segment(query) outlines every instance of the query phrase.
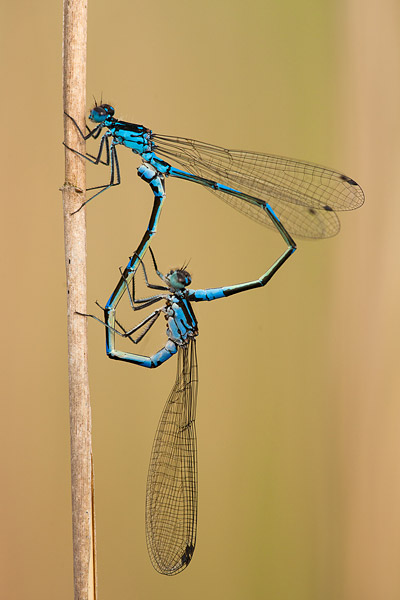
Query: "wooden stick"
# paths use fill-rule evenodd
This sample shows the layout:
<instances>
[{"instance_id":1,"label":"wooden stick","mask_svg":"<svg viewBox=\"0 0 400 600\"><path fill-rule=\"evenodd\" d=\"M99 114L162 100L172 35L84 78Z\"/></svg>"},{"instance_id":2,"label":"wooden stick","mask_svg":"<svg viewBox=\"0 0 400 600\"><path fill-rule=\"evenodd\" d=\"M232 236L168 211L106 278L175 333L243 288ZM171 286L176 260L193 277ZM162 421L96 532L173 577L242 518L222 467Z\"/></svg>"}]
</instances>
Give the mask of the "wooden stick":
<instances>
[{"instance_id":1,"label":"wooden stick","mask_svg":"<svg viewBox=\"0 0 400 600\"><path fill-rule=\"evenodd\" d=\"M65 155L65 183L62 189L63 195L66 274L67 282L69 398L70 414L72 511L73 533L74 587L74 600L96 600L96 567L93 468L91 441L91 416L87 359L87 323L84 317L77 315L76 311L86 314L86 209L73 214L84 200L86 185L84 160L67 149ZM87 0L64 0L63 85L64 111L73 117L85 132L86 90L87 4ZM64 138L67 145L85 154L85 143L78 134L71 120L64 117Z\"/></svg>"}]
</instances>

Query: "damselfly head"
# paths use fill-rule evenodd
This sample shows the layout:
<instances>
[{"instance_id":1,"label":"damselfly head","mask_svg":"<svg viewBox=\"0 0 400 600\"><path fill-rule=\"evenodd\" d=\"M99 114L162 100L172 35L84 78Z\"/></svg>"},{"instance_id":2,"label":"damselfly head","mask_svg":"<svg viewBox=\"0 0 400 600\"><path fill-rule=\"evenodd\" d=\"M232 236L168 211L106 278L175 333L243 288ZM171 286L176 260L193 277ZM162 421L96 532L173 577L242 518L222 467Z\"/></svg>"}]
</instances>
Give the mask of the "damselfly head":
<instances>
[{"instance_id":1,"label":"damselfly head","mask_svg":"<svg viewBox=\"0 0 400 600\"><path fill-rule=\"evenodd\" d=\"M181 290L190 285L191 281L191 276L186 270L182 269L175 269L166 274L165 278L167 283L172 289L177 290Z\"/></svg>"},{"instance_id":2,"label":"damselfly head","mask_svg":"<svg viewBox=\"0 0 400 600\"><path fill-rule=\"evenodd\" d=\"M90 112L89 116L89 120L94 121L92 122L100 123L104 121L109 117L113 116L115 112L114 108L110 105L106 104L101 104L98 106L96 105Z\"/></svg>"}]
</instances>

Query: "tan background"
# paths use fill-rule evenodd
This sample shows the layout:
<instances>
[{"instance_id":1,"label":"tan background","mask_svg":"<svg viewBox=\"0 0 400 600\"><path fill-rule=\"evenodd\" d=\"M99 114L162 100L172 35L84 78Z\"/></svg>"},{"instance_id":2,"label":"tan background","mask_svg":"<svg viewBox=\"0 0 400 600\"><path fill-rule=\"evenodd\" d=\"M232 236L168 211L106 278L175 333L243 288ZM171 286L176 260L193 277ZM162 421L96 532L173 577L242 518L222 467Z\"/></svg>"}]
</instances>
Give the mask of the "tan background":
<instances>
[{"instance_id":1,"label":"tan background","mask_svg":"<svg viewBox=\"0 0 400 600\"><path fill-rule=\"evenodd\" d=\"M96 481L100 598L168 599L271 598L282 600L394 600L400 593L398 569L400 544L399 265L400 180L399 5L396 0L302 1L107 2L99 0L89 5L88 110L92 93L115 105L119 117L149 126L158 132L191 137L219 144L302 158L341 169L363 185L368 200L362 210L342 217L342 234L329 242L299 242L299 250L265 290L195 308L200 322L199 354L200 384L198 412L200 505L197 549L191 567L177 577L165 578L152 571L144 540L144 500L147 464L156 423L175 376L175 360L153 372L106 360L102 327L90 322L90 365ZM21 2L2 7L3 120L2 125L2 357L0 597L9 600L72 599L72 575L63 231L60 187L63 182L61 67L62 2ZM206 191L178 181L169 181L167 201L154 247L163 270L189 259L195 287L231 284L261 275L283 249L278 237L237 214ZM149 189L136 177L137 157L121 151L123 185L95 201L88 209L89 303L105 302L146 224L151 204ZM141 348L147 354L162 346L163 325ZM101 184L107 180L107 170L91 168L88 181Z\"/></svg>"}]
</instances>

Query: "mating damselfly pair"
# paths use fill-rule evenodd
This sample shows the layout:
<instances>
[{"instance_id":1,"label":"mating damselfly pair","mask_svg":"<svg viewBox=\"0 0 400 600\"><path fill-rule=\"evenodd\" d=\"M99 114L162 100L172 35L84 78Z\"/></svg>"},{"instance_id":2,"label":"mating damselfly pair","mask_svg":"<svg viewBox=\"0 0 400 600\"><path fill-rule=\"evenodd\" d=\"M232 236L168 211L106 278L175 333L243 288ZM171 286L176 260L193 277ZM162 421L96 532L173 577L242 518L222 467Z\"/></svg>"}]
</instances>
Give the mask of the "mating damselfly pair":
<instances>
[{"instance_id":1,"label":"mating damselfly pair","mask_svg":"<svg viewBox=\"0 0 400 600\"><path fill-rule=\"evenodd\" d=\"M195 426L198 374L196 347L197 321L192 308L192 302L210 301L264 286L297 248L292 236L317 239L330 237L338 233L340 227L337 211L352 210L362 205L364 196L360 186L348 176L324 167L271 155L226 149L190 139L156 134L146 127L115 119L113 106L102 104L91 109L89 119L97 125L85 135L70 116L84 140L101 138L97 154L78 154L96 165L103 164L110 167L110 179L107 184L90 189L98 191L79 208L106 190L121 183L121 177L117 149L121 144L143 158L137 174L151 187L154 198L153 207L148 226L104 308L104 322L94 315L89 315L105 325L107 355L111 358L150 368L157 367L177 353L178 365L176 380L161 416L153 445L148 476L146 500L146 538L152 565L162 574L173 575L183 570L192 558L196 541L197 507L197 455ZM286 244L286 250L260 278L245 283L210 289L188 290L192 278L185 268L173 269L164 276L160 271L149 244L156 231L165 197L165 179L174 177L204 186L250 218L279 232ZM167 341L159 351L150 356L117 350L116 335L138 344L162 314L167 319ZM126 292L134 312L162 303L132 329L128 329L116 319L117 305ZM146 285L157 293L145 298L135 298L135 276L139 267L143 269ZM150 283L143 261L147 248L151 251L154 270L162 283ZM179 164L186 170L175 168L169 161Z\"/></svg>"}]
</instances>

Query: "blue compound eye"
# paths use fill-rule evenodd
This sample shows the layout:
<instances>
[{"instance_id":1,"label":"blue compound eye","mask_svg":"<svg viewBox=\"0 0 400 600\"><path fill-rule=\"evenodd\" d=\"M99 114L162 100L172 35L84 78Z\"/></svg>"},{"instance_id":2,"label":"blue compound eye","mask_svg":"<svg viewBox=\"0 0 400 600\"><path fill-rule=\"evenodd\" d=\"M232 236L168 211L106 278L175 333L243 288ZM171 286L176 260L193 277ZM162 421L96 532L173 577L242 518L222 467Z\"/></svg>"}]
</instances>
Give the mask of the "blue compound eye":
<instances>
[{"instance_id":1,"label":"blue compound eye","mask_svg":"<svg viewBox=\"0 0 400 600\"><path fill-rule=\"evenodd\" d=\"M179 269L177 270L173 270L169 272L166 276L170 285L171 286L176 289L182 289L187 286L191 284L191 277L188 272L184 270Z\"/></svg>"},{"instance_id":2,"label":"blue compound eye","mask_svg":"<svg viewBox=\"0 0 400 600\"><path fill-rule=\"evenodd\" d=\"M115 111L113 107L107 104L103 104L95 107L91 110L89 117L90 120L95 122L100 123L110 116L113 116Z\"/></svg>"}]
</instances>

